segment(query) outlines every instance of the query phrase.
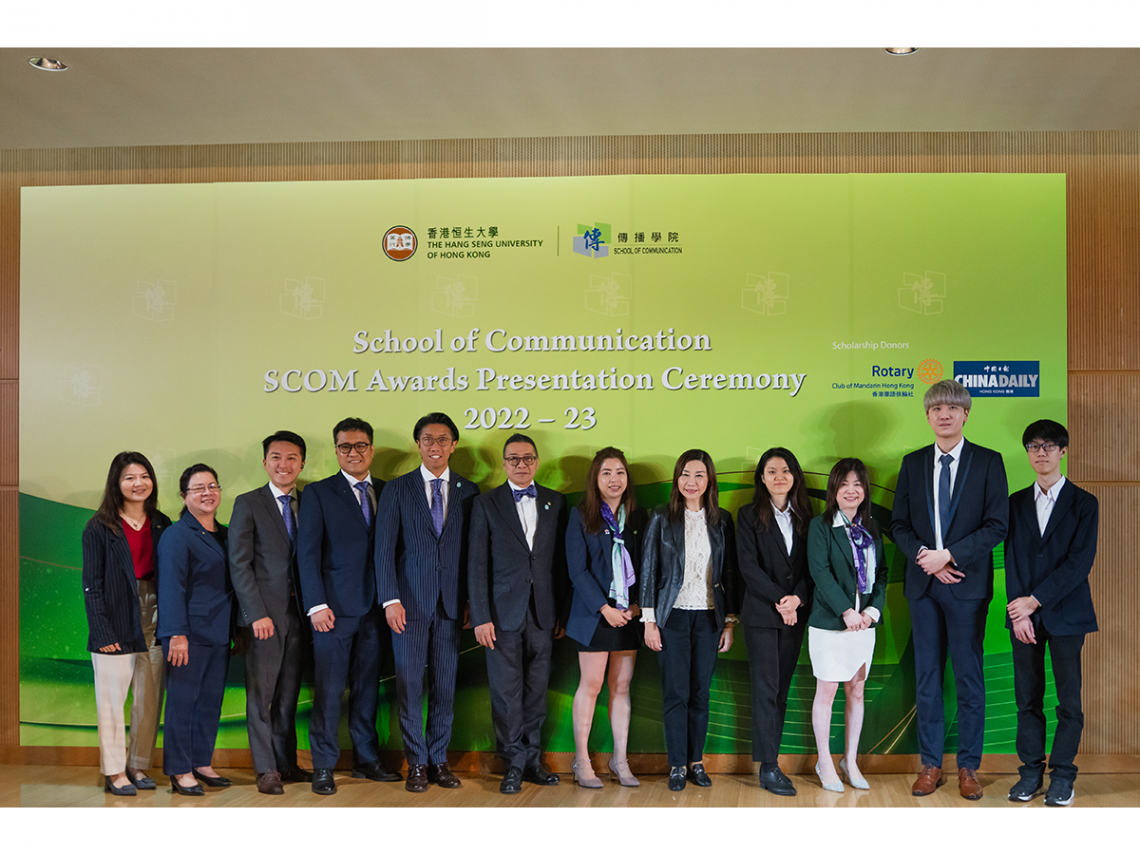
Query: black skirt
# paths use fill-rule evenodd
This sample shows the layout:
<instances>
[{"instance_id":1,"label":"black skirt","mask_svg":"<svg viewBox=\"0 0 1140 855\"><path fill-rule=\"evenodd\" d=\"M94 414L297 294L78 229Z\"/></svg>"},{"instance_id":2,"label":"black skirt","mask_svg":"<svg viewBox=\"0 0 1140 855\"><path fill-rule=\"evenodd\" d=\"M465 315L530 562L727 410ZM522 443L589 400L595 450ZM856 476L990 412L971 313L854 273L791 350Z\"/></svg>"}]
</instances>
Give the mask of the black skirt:
<instances>
[{"instance_id":1,"label":"black skirt","mask_svg":"<svg viewBox=\"0 0 1140 855\"><path fill-rule=\"evenodd\" d=\"M598 624L591 638L589 646L578 643L578 652L602 652L633 651L639 649L642 644L643 634L643 625L639 616L631 620L621 627L613 627L599 614ZM616 601L611 598L606 601L611 606L616 608Z\"/></svg>"}]
</instances>

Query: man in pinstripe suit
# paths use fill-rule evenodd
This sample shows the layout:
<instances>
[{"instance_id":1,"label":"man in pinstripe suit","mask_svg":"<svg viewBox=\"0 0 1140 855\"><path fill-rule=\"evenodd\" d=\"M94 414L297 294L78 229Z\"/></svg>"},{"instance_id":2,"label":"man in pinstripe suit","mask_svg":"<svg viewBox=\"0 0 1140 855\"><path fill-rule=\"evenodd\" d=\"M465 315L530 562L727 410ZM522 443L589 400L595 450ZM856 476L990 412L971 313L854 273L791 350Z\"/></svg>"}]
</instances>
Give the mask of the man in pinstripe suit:
<instances>
[{"instance_id":1,"label":"man in pinstripe suit","mask_svg":"<svg viewBox=\"0 0 1140 855\"><path fill-rule=\"evenodd\" d=\"M458 788L461 783L448 767L446 753L451 734L460 637L466 602L465 578L467 531L471 505L479 490L473 483L450 472L449 459L457 445L459 433L454 421L443 413L430 413L418 420L412 432L422 463L420 467L388 483L378 503L375 557L378 597L392 633L399 711L399 722L409 766L405 789L417 793L426 791L431 782L445 788ZM426 739L422 709L426 675L429 686Z\"/></svg>"}]
</instances>

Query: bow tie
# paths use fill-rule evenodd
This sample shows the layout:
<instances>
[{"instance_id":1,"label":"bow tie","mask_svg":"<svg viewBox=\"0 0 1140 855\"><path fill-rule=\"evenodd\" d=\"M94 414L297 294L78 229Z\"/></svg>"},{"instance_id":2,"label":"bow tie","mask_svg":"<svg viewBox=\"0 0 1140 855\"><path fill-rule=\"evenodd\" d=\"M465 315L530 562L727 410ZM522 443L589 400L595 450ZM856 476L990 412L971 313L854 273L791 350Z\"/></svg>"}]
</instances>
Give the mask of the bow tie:
<instances>
[{"instance_id":1,"label":"bow tie","mask_svg":"<svg viewBox=\"0 0 1140 855\"><path fill-rule=\"evenodd\" d=\"M529 497L536 500L537 493L535 485L532 483L526 488L521 490L512 488L512 492L515 500L517 502L521 501L524 497Z\"/></svg>"}]
</instances>

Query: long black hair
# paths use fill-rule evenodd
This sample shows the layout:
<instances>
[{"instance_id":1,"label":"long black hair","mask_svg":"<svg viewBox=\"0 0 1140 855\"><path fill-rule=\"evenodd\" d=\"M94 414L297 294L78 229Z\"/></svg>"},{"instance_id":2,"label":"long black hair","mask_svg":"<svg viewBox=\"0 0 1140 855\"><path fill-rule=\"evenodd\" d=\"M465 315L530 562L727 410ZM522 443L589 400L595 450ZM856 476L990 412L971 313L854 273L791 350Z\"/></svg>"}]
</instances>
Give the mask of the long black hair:
<instances>
[{"instance_id":1,"label":"long black hair","mask_svg":"<svg viewBox=\"0 0 1140 855\"><path fill-rule=\"evenodd\" d=\"M142 465L151 479L153 489L142 505L148 520L157 509L158 497L158 486L154 468L145 455L135 451L122 451L113 458L109 469L104 492L100 505L96 512L95 517L99 522L116 532L121 531L120 513L126 503L120 484L122 473L127 466L134 464Z\"/></svg>"},{"instance_id":2,"label":"long black hair","mask_svg":"<svg viewBox=\"0 0 1140 855\"><path fill-rule=\"evenodd\" d=\"M705 465L708 481L707 489L702 497L702 503L705 514L705 521L708 526L715 526L719 521L719 510L717 480L715 466L710 455L702 449L691 449L681 454L675 465L669 502L669 517L671 521L678 521L684 518L685 501L678 487L678 482L688 462L699 462Z\"/></svg>"},{"instance_id":3,"label":"long black hair","mask_svg":"<svg viewBox=\"0 0 1140 855\"><path fill-rule=\"evenodd\" d=\"M773 447L764 452L757 465L754 476L755 490L753 501L753 506L755 513L755 524L758 531L770 529L774 521L773 506L770 493L763 480L763 474L768 463L774 459L781 459L785 462L793 477L793 484L787 495L792 517L793 529L798 536L805 536L813 513L802 468L793 453L782 447Z\"/></svg>"}]
</instances>

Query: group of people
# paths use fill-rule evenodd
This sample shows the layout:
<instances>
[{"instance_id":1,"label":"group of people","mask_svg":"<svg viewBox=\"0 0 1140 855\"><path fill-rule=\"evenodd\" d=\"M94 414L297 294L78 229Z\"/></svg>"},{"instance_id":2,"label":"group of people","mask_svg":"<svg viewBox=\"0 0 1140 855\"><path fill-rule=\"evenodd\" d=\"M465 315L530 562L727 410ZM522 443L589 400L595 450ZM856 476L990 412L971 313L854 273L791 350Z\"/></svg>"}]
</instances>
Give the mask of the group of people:
<instances>
[{"instance_id":1,"label":"group of people","mask_svg":"<svg viewBox=\"0 0 1140 855\"><path fill-rule=\"evenodd\" d=\"M641 644L655 651L661 678L669 790L713 784L703 764L713 671L741 625L747 647L752 695L752 749L761 787L780 796L797 792L777 763L791 682L806 630L816 688L811 717L819 757L815 769L823 789L869 788L857 765L864 697L888 583L881 530L873 518L867 469L858 458L843 458L831 468L822 515L814 515L800 463L786 447L769 448L758 461L753 500L733 518L719 506L716 467L705 450L686 450L675 463L669 501L649 514L638 506L628 462L620 449L602 448L589 465L583 502L568 512L562 494L534 482L540 456L534 439L516 432L503 445L504 484L485 492L449 467L460 433L446 413L429 413L411 432L422 465L388 483L371 476L373 430L363 419L345 418L332 431L340 471L298 490L307 445L298 434L281 430L262 441L267 485L236 497L228 530L215 519L221 490L216 470L198 463L181 474L183 509L175 524L158 510L154 467L138 452L122 452L111 463L102 503L83 534L83 575L95 684L102 772L108 792L126 796L157 785L147 774L165 689L164 769L174 792L192 796L233 783L211 767L235 623L245 642L249 742L260 793L282 794L284 782L309 782L315 794L334 794L341 698L347 684L353 778L400 781L381 761L376 726L381 662L390 644L394 662L399 725L408 767L404 786L411 792L462 786L448 765L461 630L469 625L485 653L496 747L506 769L499 791L517 794L525 783L556 786L560 778L544 763L541 742L553 641L565 634L577 644L581 680L573 700L574 777L580 787L603 787L588 751L597 698L606 682L613 747L608 772L623 786L639 786L627 758L632 674ZM970 393L949 379L931 386L923 401L936 442L903 458L889 531L904 559L915 658L917 729L923 768L911 791L924 796L940 786L945 732L942 687L947 654L953 664L959 720L958 781L962 797L978 799L985 712L982 648L986 612L993 595L993 549L1005 539L1006 584L1018 714L1017 750L1023 766L1009 799L1026 802L1043 790L1045 767L1045 649L1049 647L1059 703L1046 804L1071 804L1082 725L1080 647L1096 626L1088 583L1097 537L1097 500L1059 474L1069 436L1056 421L1035 421L1023 433L1035 484L1009 497L1001 454L964 440ZM312 656L315 674L309 733L313 772L298 767L295 716L305 662ZM844 751L835 765L830 740L833 701L842 682L846 701ZM129 752L123 715L128 689L133 689Z\"/></svg>"}]
</instances>

